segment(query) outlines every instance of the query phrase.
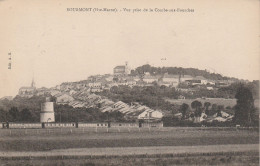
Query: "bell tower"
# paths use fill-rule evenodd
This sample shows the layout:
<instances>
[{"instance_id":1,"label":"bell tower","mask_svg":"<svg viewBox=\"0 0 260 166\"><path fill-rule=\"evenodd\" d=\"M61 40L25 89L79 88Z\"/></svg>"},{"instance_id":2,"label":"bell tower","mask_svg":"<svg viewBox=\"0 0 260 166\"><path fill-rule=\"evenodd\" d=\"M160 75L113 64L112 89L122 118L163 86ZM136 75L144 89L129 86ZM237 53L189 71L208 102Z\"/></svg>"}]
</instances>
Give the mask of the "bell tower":
<instances>
[{"instance_id":1,"label":"bell tower","mask_svg":"<svg viewBox=\"0 0 260 166\"><path fill-rule=\"evenodd\" d=\"M127 60L125 63L125 73L126 75L130 74L130 70Z\"/></svg>"},{"instance_id":2,"label":"bell tower","mask_svg":"<svg viewBox=\"0 0 260 166\"><path fill-rule=\"evenodd\" d=\"M31 87L35 87L34 77L33 77L31 85Z\"/></svg>"}]
</instances>

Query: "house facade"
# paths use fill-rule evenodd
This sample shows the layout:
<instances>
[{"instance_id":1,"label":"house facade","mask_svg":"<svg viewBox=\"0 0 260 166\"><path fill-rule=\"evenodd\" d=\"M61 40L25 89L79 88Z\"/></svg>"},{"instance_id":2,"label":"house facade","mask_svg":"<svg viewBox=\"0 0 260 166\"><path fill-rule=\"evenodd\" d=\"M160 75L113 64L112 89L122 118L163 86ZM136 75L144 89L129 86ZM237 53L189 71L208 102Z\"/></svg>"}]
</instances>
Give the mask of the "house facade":
<instances>
[{"instance_id":1,"label":"house facade","mask_svg":"<svg viewBox=\"0 0 260 166\"><path fill-rule=\"evenodd\" d=\"M148 73L146 73L143 78L143 82L148 83L158 82L158 78L160 77L156 76L153 76Z\"/></svg>"},{"instance_id":2,"label":"house facade","mask_svg":"<svg viewBox=\"0 0 260 166\"><path fill-rule=\"evenodd\" d=\"M201 84L206 85L208 82L208 80L202 76L197 76L193 79L196 80L200 81Z\"/></svg>"},{"instance_id":3,"label":"house facade","mask_svg":"<svg viewBox=\"0 0 260 166\"><path fill-rule=\"evenodd\" d=\"M208 80L205 78L201 76L197 76L192 79L184 81L189 85L207 85L208 84Z\"/></svg>"},{"instance_id":4,"label":"house facade","mask_svg":"<svg viewBox=\"0 0 260 166\"><path fill-rule=\"evenodd\" d=\"M25 97L34 96L32 95L36 92L36 88L34 87L21 87L19 90L18 95L24 97Z\"/></svg>"},{"instance_id":5,"label":"house facade","mask_svg":"<svg viewBox=\"0 0 260 166\"><path fill-rule=\"evenodd\" d=\"M74 98L68 94L64 93L60 93L60 94L55 95L56 99L56 103L59 104L67 104L72 101L74 100Z\"/></svg>"},{"instance_id":6,"label":"house facade","mask_svg":"<svg viewBox=\"0 0 260 166\"><path fill-rule=\"evenodd\" d=\"M184 82L188 80L192 80L194 78L192 76L188 75L181 75L180 78L180 82Z\"/></svg>"},{"instance_id":7,"label":"house facade","mask_svg":"<svg viewBox=\"0 0 260 166\"><path fill-rule=\"evenodd\" d=\"M29 86L27 87L21 87L19 90L18 95L24 97L31 97L36 93L36 89L34 79L33 79L30 88Z\"/></svg>"},{"instance_id":8,"label":"house facade","mask_svg":"<svg viewBox=\"0 0 260 166\"><path fill-rule=\"evenodd\" d=\"M159 120L163 117L163 113L161 111L148 109L149 110L146 110L140 114L138 115L138 119L141 120L141 119L144 120Z\"/></svg>"},{"instance_id":9,"label":"house facade","mask_svg":"<svg viewBox=\"0 0 260 166\"><path fill-rule=\"evenodd\" d=\"M180 76L178 75L172 75L167 73L165 74L164 74L162 78L160 80L160 85L162 85L176 87L179 85L180 81Z\"/></svg>"},{"instance_id":10,"label":"house facade","mask_svg":"<svg viewBox=\"0 0 260 166\"><path fill-rule=\"evenodd\" d=\"M102 87L102 83L100 82L92 82L87 85L91 88L101 88Z\"/></svg>"},{"instance_id":11,"label":"house facade","mask_svg":"<svg viewBox=\"0 0 260 166\"><path fill-rule=\"evenodd\" d=\"M130 74L130 69L128 65L128 62L126 62L125 65L120 66L116 66L113 70L114 75L117 76L126 75Z\"/></svg>"}]
</instances>

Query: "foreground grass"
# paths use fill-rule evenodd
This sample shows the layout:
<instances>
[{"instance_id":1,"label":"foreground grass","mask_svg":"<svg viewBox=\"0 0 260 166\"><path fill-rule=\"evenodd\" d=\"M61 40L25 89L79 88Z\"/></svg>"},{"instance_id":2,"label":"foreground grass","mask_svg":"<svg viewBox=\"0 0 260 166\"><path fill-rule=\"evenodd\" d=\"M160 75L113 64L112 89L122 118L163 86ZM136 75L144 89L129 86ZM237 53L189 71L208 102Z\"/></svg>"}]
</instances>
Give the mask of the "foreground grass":
<instances>
[{"instance_id":1,"label":"foreground grass","mask_svg":"<svg viewBox=\"0 0 260 166\"><path fill-rule=\"evenodd\" d=\"M30 166L37 165L42 165L42 166L46 165L50 166L52 165L67 166L71 165L94 166L105 165L112 166L118 166L125 165L136 166L140 165L153 166L178 165L216 165L220 166L229 165L235 165L239 166L250 165L254 166L259 165L259 154L256 152L245 152L241 153L220 153L206 154L208 153L203 154L183 155L163 155L159 156L157 155L153 155L127 156L122 156L118 157L118 156L107 157L103 156L99 157L91 157L93 158L83 156L79 157L63 158L65 159L55 158L49 159L47 160L43 158L39 159L21 159L17 158L5 159L0 159L0 164L8 166L15 165L22 165L20 166L26 165Z\"/></svg>"},{"instance_id":2,"label":"foreground grass","mask_svg":"<svg viewBox=\"0 0 260 166\"><path fill-rule=\"evenodd\" d=\"M32 152L74 148L125 147L165 146L190 146L209 145L245 144L259 144L259 132L254 131L242 130L218 129L200 130L193 128L179 128L177 129L171 128L164 131L157 131L153 130L149 131L138 131L134 132L127 129L116 132L106 132L106 129L102 132L85 131L85 133L79 129L71 131L70 128L67 132L56 130L51 131L53 132L45 132L48 130L40 130L42 133L35 130L12 130L12 135L8 135L9 130L0 130L0 151L18 152L23 151ZM181 155L171 154L149 155L110 156L70 156L37 157L33 158L27 157L6 157L0 158L0 165L10 166L11 165L58 165L62 166L73 165L87 165L91 166L106 165L114 166L129 165L137 166L142 165L153 166L158 165L160 166L169 165L237 165L241 166L248 165L259 165L259 152L239 152L207 153L200 153L198 150L198 153Z\"/></svg>"},{"instance_id":3,"label":"foreground grass","mask_svg":"<svg viewBox=\"0 0 260 166\"><path fill-rule=\"evenodd\" d=\"M235 144L256 144L260 140L256 137L225 137L219 138L205 137L203 138L164 138L156 139L152 138L140 139L117 139L113 140L101 139L95 140L97 139L88 139L76 140L70 139L59 141L61 140L45 140L41 141L35 140L19 140L1 141L0 148L1 151L41 151L57 149L80 148L104 147L125 147L160 146L185 146L208 145L212 145Z\"/></svg>"},{"instance_id":4,"label":"foreground grass","mask_svg":"<svg viewBox=\"0 0 260 166\"><path fill-rule=\"evenodd\" d=\"M28 135L6 136L0 137L0 151L44 151L58 149L78 148L119 147L133 147L156 146L186 146L209 145L237 144L259 144L259 133L252 131L212 131L190 130L186 131L180 130L175 130L177 131L151 132L117 133L77 133L62 135L58 133L55 135Z\"/></svg>"},{"instance_id":5,"label":"foreground grass","mask_svg":"<svg viewBox=\"0 0 260 166\"><path fill-rule=\"evenodd\" d=\"M79 148L118 147L133 147L156 146L188 146L211 145L242 144L259 144L259 132L243 130L239 131L227 130L194 130L192 127L187 129L162 131L130 132L121 132L106 132L106 131L98 133L92 132L86 132L84 133L74 131L71 133L69 132L65 134L55 130L51 133L44 134L35 132L30 135L23 130L23 134L2 135L0 130L0 151L8 151L12 152L23 151L45 151L58 149ZM112 165L116 166L127 165L146 165L150 166L159 165L219 165L259 165L259 153L257 152L216 153L202 154L198 152L198 154L176 155L172 154L151 155L113 156L64 156L56 156L47 159L43 157L41 158L20 158L16 157L12 158L0 158L0 165L66 165L90 165L94 166L99 165Z\"/></svg>"}]
</instances>

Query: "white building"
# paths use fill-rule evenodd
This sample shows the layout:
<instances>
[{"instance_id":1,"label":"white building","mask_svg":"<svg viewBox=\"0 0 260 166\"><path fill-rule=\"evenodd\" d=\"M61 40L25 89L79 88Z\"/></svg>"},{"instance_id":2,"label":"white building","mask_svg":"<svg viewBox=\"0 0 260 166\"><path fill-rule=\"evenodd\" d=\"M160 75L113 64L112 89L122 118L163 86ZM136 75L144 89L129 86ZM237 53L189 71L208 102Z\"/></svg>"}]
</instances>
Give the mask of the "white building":
<instances>
[{"instance_id":1,"label":"white building","mask_svg":"<svg viewBox=\"0 0 260 166\"><path fill-rule=\"evenodd\" d=\"M102 83L100 82L92 82L87 85L91 88L101 88L102 87Z\"/></svg>"},{"instance_id":2,"label":"white building","mask_svg":"<svg viewBox=\"0 0 260 166\"><path fill-rule=\"evenodd\" d=\"M201 76L196 76L196 77L190 80L188 80L184 81L186 82L190 85L207 85L208 84L208 80L205 78Z\"/></svg>"},{"instance_id":3,"label":"white building","mask_svg":"<svg viewBox=\"0 0 260 166\"><path fill-rule=\"evenodd\" d=\"M92 88L90 88L90 92L94 93L97 92L102 92L104 90L102 88L94 87Z\"/></svg>"},{"instance_id":4,"label":"white building","mask_svg":"<svg viewBox=\"0 0 260 166\"><path fill-rule=\"evenodd\" d=\"M181 75L180 80L180 82L184 82L188 80L192 80L194 78L192 76L188 75Z\"/></svg>"},{"instance_id":5,"label":"white building","mask_svg":"<svg viewBox=\"0 0 260 166\"><path fill-rule=\"evenodd\" d=\"M21 87L19 90L18 95L24 97L32 97L36 91L35 83L33 79L30 87Z\"/></svg>"},{"instance_id":6,"label":"white building","mask_svg":"<svg viewBox=\"0 0 260 166\"><path fill-rule=\"evenodd\" d=\"M178 75L173 75L166 73L165 73L160 82L161 85L170 86L177 87L180 82L180 76Z\"/></svg>"},{"instance_id":7,"label":"white building","mask_svg":"<svg viewBox=\"0 0 260 166\"><path fill-rule=\"evenodd\" d=\"M54 107L53 102L50 102L50 98L46 98L46 102L41 104L40 120L41 123L45 122L49 123L47 122L55 122L54 109Z\"/></svg>"},{"instance_id":8,"label":"white building","mask_svg":"<svg viewBox=\"0 0 260 166\"><path fill-rule=\"evenodd\" d=\"M206 85L208 82L208 80L202 76L197 76L193 79L196 80L200 81L201 84Z\"/></svg>"},{"instance_id":9,"label":"white building","mask_svg":"<svg viewBox=\"0 0 260 166\"><path fill-rule=\"evenodd\" d=\"M153 76L148 73L146 73L143 78L143 80L145 83L149 83L158 82L158 76Z\"/></svg>"},{"instance_id":10,"label":"white building","mask_svg":"<svg viewBox=\"0 0 260 166\"><path fill-rule=\"evenodd\" d=\"M124 66L116 66L113 70L115 76L119 76L126 75L130 74L130 68L128 64L128 62L126 62Z\"/></svg>"},{"instance_id":11,"label":"white building","mask_svg":"<svg viewBox=\"0 0 260 166\"><path fill-rule=\"evenodd\" d=\"M56 103L59 104L67 104L75 99L68 94L66 93L61 93L56 95L55 94L56 99Z\"/></svg>"},{"instance_id":12,"label":"white building","mask_svg":"<svg viewBox=\"0 0 260 166\"><path fill-rule=\"evenodd\" d=\"M214 90L214 88L212 87L207 87L207 90Z\"/></svg>"},{"instance_id":13,"label":"white building","mask_svg":"<svg viewBox=\"0 0 260 166\"><path fill-rule=\"evenodd\" d=\"M138 119L141 120L141 119L146 120L158 120L162 118L163 117L163 113L161 111L149 109L147 110L146 110L140 114L138 115Z\"/></svg>"}]
</instances>

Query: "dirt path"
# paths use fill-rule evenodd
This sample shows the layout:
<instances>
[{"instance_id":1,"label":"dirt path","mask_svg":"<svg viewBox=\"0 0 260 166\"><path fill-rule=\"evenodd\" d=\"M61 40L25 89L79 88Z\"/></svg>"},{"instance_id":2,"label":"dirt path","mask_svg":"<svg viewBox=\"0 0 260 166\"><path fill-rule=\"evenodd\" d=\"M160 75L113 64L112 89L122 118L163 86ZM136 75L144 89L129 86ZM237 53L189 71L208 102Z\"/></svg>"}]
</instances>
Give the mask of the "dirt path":
<instances>
[{"instance_id":1,"label":"dirt path","mask_svg":"<svg viewBox=\"0 0 260 166\"><path fill-rule=\"evenodd\" d=\"M23 157L30 156L34 157L49 156L89 156L87 155L98 156L107 155L107 156L111 155L115 156L116 155L120 156L125 155L137 155L146 154L150 155L155 154L180 154L187 153L191 154L196 153L207 153L230 152L241 152L254 151L258 152L259 150L259 144L237 144L229 145L231 144L227 145L218 145L196 146L163 146L141 147L127 147L105 148L85 148L69 149L55 150L49 151L27 152L0 152L0 157Z\"/></svg>"}]
</instances>

